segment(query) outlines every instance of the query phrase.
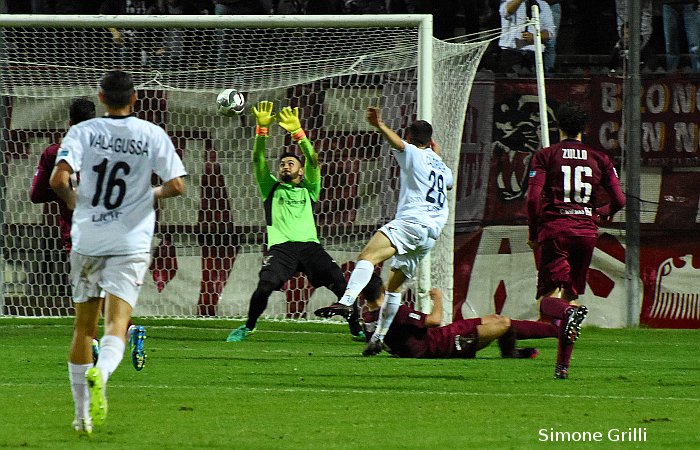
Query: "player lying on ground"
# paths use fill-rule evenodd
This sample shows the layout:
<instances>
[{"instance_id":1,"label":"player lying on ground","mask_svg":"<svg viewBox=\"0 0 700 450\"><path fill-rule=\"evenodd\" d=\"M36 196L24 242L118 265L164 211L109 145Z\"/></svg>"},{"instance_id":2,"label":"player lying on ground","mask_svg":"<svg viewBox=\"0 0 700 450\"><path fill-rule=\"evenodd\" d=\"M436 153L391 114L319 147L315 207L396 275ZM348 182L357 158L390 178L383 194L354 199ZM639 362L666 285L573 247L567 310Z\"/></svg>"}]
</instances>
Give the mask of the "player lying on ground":
<instances>
[{"instance_id":1,"label":"player lying on ground","mask_svg":"<svg viewBox=\"0 0 700 450\"><path fill-rule=\"evenodd\" d=\"M367 111L367 121L380 132L392 148L392 153L400 168L400 191L395 219L382 227L374 234L361 252L348 282L346 291L339 302L317 310L315 314L321 317L331 317L335 315L348 316L352 311L351 306L374 273L374 266L392 257L391 270L387 284L386 300L382 305L376 332L363 351L364 355L374 355L381 351L383 339L401 303L401 287L405 280L413 277L418 263L433 247L447 220L449 211L446 190L453 186L453 174L440 158L440 148L432 139L432 126L426 121L418 120L408 127L406 140L402 139L383 122L379 108L369 107Z\"/></svg>"},{"instance_id":2,"label":"player lying on ground","mask_svg":"<svg viewBox=\"0 0 700 450\"><path fill-rule=\"evenodd\" d=\"M339 298L345 292L346 282L343 271L321 245L318 238L313 210L314 203L318 201L321 189L321 172L318 161L318 156L301 126L297 108L287 107L281 110L278 117L273 113L273 102L263 101L252 109L256 120L256 136L252 155L256 178L265 207L267 230L267 252L260 271L258 285L251 298L246 323L231 332L227 338L227 342L239 342L255 331L257 321L267 307L269 297L274 291L280 289L297 271L306 274L314 287L325 286ZM298 144L304 154L305 164L295 153L283 153L279 159L278 177L273 176L265 157L266 144L269 134L269 127L278 118L280 127L291 134L293 141ZM353 337L364 341L358 304L354 300L349 307L350 312L346 317Z\"/></svg>"},{"instance_id":3,"label":"player lying on ground","mask_svg":"<svg viewBox=\"0 0 700 450\"><path fill-rule=\"evenodd\" d=\"M458 320L448 325L440 326L442 319L442 292L435 288L429 292L433 303L431 312L426 314L403 305L399 307L392 323L383 340L384 348L393 355L405 358L475 358L476 352L497 339L502 358L535 358L539 352L534 348L516 348L516 339L532 339L556 337L560 334L559 328L550 323L515 320L495 314L480 318ZM375 274L362 292L368 310L363 315L365 334L369 340L376 328L380 308L385 296L381 278Z\"/></svg>"},{"instance_id":4,"label":"player lying on ground","mask_svg":"<svg viewBox=\"0 0 700 450\"><path fill-rule=\"evenodd\" d=\"M59 225L62 243L66 252L70 255L71 247L71 229L73 212L63 200L59 198L51 188L49 182L55 163L60 143L55 143L50 145L42 152L37 169L33 179L30 191L30 200L34 203L46 203L56 201L59 209ZM146 336L146 330L144 326L136 326L130 320L126 338L130 345L133 367L138 371L142 370L145 364L146 358L144 343ZM93 119L96 115L95 105L91 100L84 98L77 98L72 100L69 109L69 128L86 120ZM99 354L99 343L95 334L92 341L93 361L96 364ZM79 179L76 173L75 182Z\"/></svg>"},{"instance_id":5,"label":"player lying on ground","mask_svg":"<svg viewBox=\"0 0 700 450\"><path fill-rule=\"evenodd\" d=\"M581 142L588 117L584 109L578 103L570 102L560 106L557 116L557 122L560 134L560 142L536 152L530 166L527 206L529 219L529 234L528 243L535 253L535 258L538 270L537 297L542 318L550 318L563 323L563 337L560 341L554 378L568 379L569 366L574 343L579 336L581 325L588 312L586 306L578 306L576 300L585 291L587 276L598 234L598 216L611 216L624 206L625 200L612 161L605 153ZM604 189L611 203L598 208L597 194Z\"/></svg>"}]
</instances>

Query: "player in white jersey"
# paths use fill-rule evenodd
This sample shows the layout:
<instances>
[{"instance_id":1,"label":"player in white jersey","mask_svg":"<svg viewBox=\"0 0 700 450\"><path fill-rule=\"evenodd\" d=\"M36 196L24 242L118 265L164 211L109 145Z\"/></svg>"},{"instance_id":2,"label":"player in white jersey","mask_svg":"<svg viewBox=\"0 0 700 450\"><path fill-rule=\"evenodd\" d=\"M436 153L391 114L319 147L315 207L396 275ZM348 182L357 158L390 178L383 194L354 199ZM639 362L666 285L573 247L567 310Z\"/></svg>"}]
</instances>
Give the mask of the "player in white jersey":
<instances>
[{"instance_id":1,"label":"player in white jersey","mask_svg":"<svg viewBox=\"0 0 700 450\"><path fill-rule=\"evenodd\" d=\"M187 173L169 137L160 127L132 116L133 106L137 98L131 75L121 71L109 71L101 78L99 98L106 108L106 116L85 121L70 128L61 144L50 181L51 188L74 210L71 233L71 277L75 310L75 323L69 358L69 372L75 407L74 429L80 433L91 434L93 425L101 425L106 418L107 406L105 391L108 378L116 370L124 354L126 329L150 261L150 252L155 223L155 203L161 199L181 195L186 189L182 178ZM93 368L91 342L97 330L101 304L100 290L105 290L104 333L100 343L100 355L97 363ZM77 189L70 185L71 174L80 172L80 182ZM164 181L161 186L151 187L152 172Z\"/></svg>"},{"instance_id":2,"label":"player in white jersey","mask_svg":"<svg viewBox=\"0 0 700 450\"><path fill-rule=\"evenodd\" d=\"M338 303L316 310L315 314L321 317L340 315L347 318L352 311L351 306L373 275L374 266L392 257L391 270L387 284L387 292L375 333L363 352L365 356L375 355L381 351L383 339L401 303L400 287L406 279L412 277L419 262L432 248L446 222L449 213L446 192L453 184L452 172L441 159L439 146L432 139L432 126L426 121L418 120L409 127L405 141L382 121L379 109L371 106L367 111L367 119L387 140L400 167L400 192L395 219L383 226L373 236L361 252L348 282L346 292Z\"/></svg>"}]
</instances>

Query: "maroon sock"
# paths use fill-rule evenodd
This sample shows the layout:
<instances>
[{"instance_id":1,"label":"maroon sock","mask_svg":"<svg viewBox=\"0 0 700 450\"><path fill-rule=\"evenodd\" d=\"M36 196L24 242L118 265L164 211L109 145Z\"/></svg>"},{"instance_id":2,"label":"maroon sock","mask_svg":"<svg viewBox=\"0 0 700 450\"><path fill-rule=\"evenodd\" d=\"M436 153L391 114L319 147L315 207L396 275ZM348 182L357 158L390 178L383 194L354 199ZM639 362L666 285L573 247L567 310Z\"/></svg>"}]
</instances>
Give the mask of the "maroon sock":
<instances>
[{"instance_id":1,"label":"maroon sock","mask_svg":"<svg viewBox=\"0 0 700 450\"><path fill-rule=\"evenodd\" d=\"M558 337L559 333L559 327L551 323L533 321L511 320L511 328L515 331L517 339L534 339L554 337Z\"/></svg>"},{"instance_id":2,"label":"maroon sock","mask_svg":"<svg viewBox=\"0 0 700 450\"><path fill-rule=\"evenodd\" d=\"M501 356L505 358L512 357L515 351L516 341L516 333L512 327L506 331L506 333L498 338L498 342L499 348L501 352Z\"/></svg>"},{"instance_id":3,"label":"maroon sock","mask_svg":"<svg viewBox=\"0 0 700 450\"><path fill-rule=\"evenodd\" d=\"M559 298L549 297L544 297L540 302L540 311L541 313L558 319L562 319L566 318L567 313L572 306L566 301Z\"/></svg>"},{"instance_id":4,"label":"maroon sock","mask_svg":"<svg viewBox=\"0 0 700 450\"><path fill-rule=\"evenodd\" d=\"M564 366L566 368L568 368L570 361L574 344L566 343L564 337L560 337L559 340L557 354L557 364Z\"/></svg>"}]
</instances>

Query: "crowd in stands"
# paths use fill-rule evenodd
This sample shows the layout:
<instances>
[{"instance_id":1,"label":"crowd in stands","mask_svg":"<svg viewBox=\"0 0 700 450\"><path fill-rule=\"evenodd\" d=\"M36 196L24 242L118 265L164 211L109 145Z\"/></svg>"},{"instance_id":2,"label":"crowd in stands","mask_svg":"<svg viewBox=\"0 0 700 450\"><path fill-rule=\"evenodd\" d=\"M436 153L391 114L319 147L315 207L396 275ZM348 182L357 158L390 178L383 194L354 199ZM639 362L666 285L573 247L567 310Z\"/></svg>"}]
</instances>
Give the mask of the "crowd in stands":
<instances>
[{"instance_id":1,"label":"crowd in stands","mask_svg":"<svg viewBox=\"0 0 700 450\"><path fill-rule=\"evenodd\" d=\"M528 30L508 31L529 18L532 4L540 6L546 75L616 71L624 66L629 42L628 0L589 0L576 2L569 0L106 0L89 2L82 0L0 0L0 12L48 14L207 14L227 15L262 14L345 14L428 13L434 16L434 37L447 39L500 28L502 32L500 39L494 42L482 61L482 67L498 73L525 75L532 73L534 49L533 33ZM642 73L700 72L700 8L698 0L640 0L641 20ZM115 41L123 38L117 30L112 30ZM172 38L178 40L177 33Z\"/></svg>"}]
</instances>

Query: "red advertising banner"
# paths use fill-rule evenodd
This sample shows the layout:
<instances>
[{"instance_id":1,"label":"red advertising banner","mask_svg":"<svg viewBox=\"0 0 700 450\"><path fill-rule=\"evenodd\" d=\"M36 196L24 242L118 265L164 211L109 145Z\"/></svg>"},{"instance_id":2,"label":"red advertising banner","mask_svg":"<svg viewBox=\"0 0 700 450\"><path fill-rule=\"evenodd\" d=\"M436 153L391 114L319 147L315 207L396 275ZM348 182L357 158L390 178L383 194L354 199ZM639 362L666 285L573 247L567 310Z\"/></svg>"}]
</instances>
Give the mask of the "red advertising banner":
<instances>
[{"instance_id":1,"label":"red advertising banner","mask_svg":"<svg viewBox=\"0 0 700 450\"><path fill-rule=\"evenodd\" d=\"M700 78L690 78L686 75L677 77L643 79L641 89L641 145L642 165L658 167L683 167L700 166L700 158L698 132L700 125L700 105L698 101ZM591 81L590 111L592 120L590 126L591 144L597 147L614 152L620 151L624 127L622 116L623 94L623 79L611 77L593 77Z\"/></svg>"},{"instance_id":2,"label":"red advertising banner","mask_svg":"<svg viewBox=\"0 0 700 450\"><path fill-rule=\"evenodd\" d=\"M483 222L490 224L525 224L527 219L524 197L527 189L528 169L531 158L540 149L540 120L536 80L497 80L493 108L493 121L492 150L487 203ZM560 104L567 101L578 101L585 104L590 96L590 84L585 80L547 80L547 105L550 142L558 142L559 138L555 114Z\"/></svg>"},{"instance_id":3,"label":"red advertising banner","mask_svg":"<svg viewBox=\"0 0 700 450\"><path fill-rule=\"evenodd\" d=\"M640 324L651 327L700 328L700 292L697 281L700 268L700 242L696 236L700 226L700 162L698 156L698 130L700 114L696 83L688 78L643 79L642 100L642 138L641 207L640 278L643 288L642 306L639 315ZM468 191L471 195L462 197L476 207L484 205L482 225L455 237L455 274L453 314L455 318L499 312L521 318L536 317L534 297L536 275L529 251L525 245L527 216L525 200L529 162L540 146L540 118L535 80L503 79L495 81L495 90L475 89L470 100L474 110L482 111L491 94L493 104L492 131L489 156L483 149L486 140L481 140L483 162L489 165L486 186ZM583 140L610 153L614 157L621 155L619 138L622 134L622 79L609 77L547 80L547 96L550 142L557 142L556 114L559 104L568 101L578 101L590 112L591 121ZM608 225L615 235L603 234L599 240L591 267L586 293L582 299L592 312L591 324L608 327L626 326L627 320L625 278L625 252L624 231L626 217L624 211L615 216L616 222ZM471 168L474 164L474 151L463 151L461 166ZM468 222L478 222L478 212L473 208L460 216ZM484 96L478 102L474 96ZM458 201L457 210L464 206Z\"/></svg>"}]
</instances>

